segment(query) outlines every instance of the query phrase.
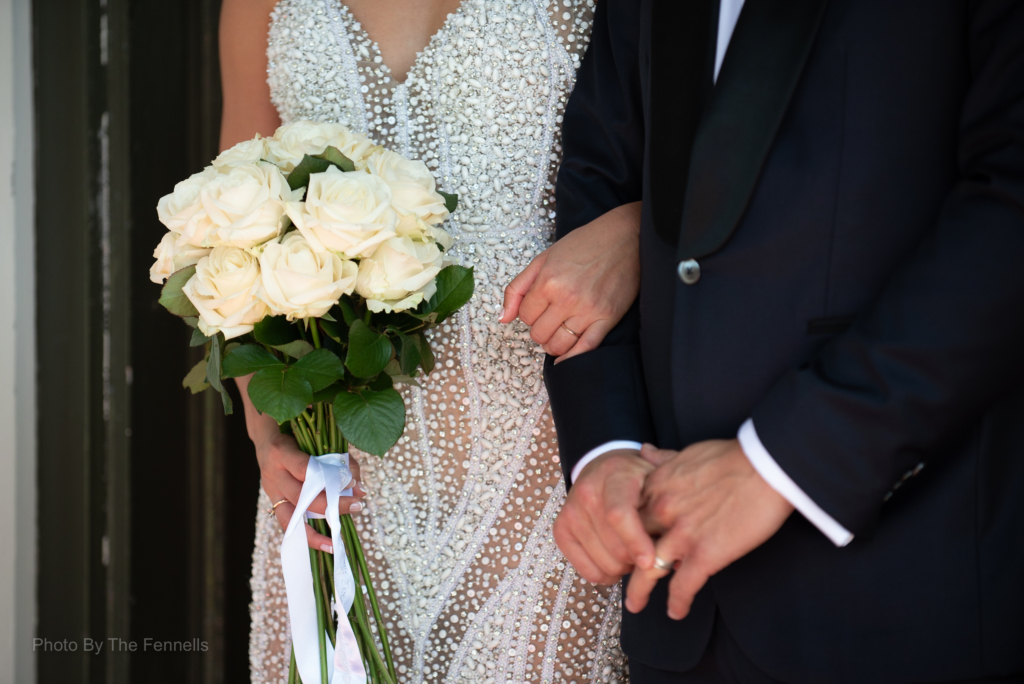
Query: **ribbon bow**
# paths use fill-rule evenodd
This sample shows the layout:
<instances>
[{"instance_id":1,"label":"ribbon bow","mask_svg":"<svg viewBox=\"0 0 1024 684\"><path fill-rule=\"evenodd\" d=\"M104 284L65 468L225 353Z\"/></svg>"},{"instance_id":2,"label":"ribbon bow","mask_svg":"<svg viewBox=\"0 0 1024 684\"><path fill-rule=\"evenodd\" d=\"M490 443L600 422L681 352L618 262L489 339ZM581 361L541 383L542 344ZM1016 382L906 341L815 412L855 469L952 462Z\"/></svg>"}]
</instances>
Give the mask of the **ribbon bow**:
<instances>
[{"instance_id":1,"label":"ribbon bow","mask_svg":"<svg viewBox=\"0 0 1024 684\"><path fill-rule=\"evenodd\" d=\"M341 490L344 482L347 488L353 480L348 463L348 453L310 457L305 478L296 507L284 535L281 547L282 570L286 586L291 633L298 671L303 682L320 682L321 678L317 613L309 551L304 527L306 518L327 518L335 553L333 583L335 602L339 617L336 638L337 650L326 637L327 657L330 664L328 681L332 684L366 684L367 678L356 638L347 617L355 599L356 587L340 533L339 497L352 495L352 489ZM327 501L326 516L308 512L308 508L321 491L326 491Z\"/></svg>"}]
</instances>

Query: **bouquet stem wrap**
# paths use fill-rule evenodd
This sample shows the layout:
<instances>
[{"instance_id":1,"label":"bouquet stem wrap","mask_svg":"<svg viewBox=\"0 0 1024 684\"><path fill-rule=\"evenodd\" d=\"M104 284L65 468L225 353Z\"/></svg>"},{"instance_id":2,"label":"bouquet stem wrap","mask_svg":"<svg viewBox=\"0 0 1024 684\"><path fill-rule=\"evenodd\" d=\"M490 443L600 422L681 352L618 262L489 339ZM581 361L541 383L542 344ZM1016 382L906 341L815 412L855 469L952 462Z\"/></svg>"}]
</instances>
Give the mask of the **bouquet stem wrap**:
<instances>
[{"instance_id":1,"label":"bouquet stem wrap","mask_svg":"<svg viewBox=\"0 0 1024 684\"><path fill-rule=\"evenodd\" d=\"M305 480L294 512L284 536L281 548L282 570L286 585L290 623L298 673L304 682L322 681L322 664L328 664L327 681L333 684L366 684L367 678L356 637L348 620L339 618L334 648L325 637L325 624L316 593L305 529L305 518L323 518L318 514L309 512L308 508L320 492L326 492L327 500L326 516L335 552L333 580L333 595L340 615L345 615L351 610L356 594L356 586L342 539L341 523L338 506L340 496L352 496L352 489L341 490L343 485L347 487L352 481L347 454L328 454L321 456L311 456L308 463ZM321 649L326 651L326 658L321 659Z\"/></svg>"}]
</instances>

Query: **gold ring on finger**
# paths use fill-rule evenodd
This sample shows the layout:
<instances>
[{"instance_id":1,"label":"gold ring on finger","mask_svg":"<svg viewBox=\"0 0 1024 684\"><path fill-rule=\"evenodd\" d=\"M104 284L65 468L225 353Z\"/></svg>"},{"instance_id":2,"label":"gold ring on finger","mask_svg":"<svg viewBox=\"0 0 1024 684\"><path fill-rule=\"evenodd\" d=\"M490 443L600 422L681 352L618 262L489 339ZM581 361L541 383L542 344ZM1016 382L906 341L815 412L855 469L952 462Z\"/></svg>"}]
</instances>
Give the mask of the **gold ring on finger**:
<instances>
[{"instance_id":1,"label":"gold ring on finger","mask_svg":"<svg viewBox=\"0 0 1024 684\"><path fill-rule=\"evenodd\" d=\"M290 503L286 498L275 503L272 508L271 511L272 513L277 510L275 509L279 506L286 503Z\"/></svg>"},{"instance_id":2,"label":"gold ring on finger","mask_svg":"<svg viewBox=\"0 0 1024 684\"><path fill-rule=\"evenodd\" d=\"M575 337L579 338L579 334L575 332L566 326L564 322L560 324L561 329L562 328L567 332Z\"/></svg>"}]
</instances>

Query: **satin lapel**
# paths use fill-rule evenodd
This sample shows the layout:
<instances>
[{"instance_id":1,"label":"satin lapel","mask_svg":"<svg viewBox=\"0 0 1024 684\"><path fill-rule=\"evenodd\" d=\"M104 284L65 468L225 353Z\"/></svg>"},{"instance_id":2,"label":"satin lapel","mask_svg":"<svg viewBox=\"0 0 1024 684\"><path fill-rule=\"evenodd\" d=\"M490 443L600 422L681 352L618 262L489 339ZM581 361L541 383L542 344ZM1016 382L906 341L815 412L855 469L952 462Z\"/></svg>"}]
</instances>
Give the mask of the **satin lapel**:
<instances>
[{"instance_id":1,"label":"satin lapel","mask_svg":"<svg viewBox=\"0 0 1024 684\"><path fill-rule=\"evenodd\" d=\"M679 259L699 258L717 252L728 241L743 216L813 45L828 0L747 0L739 18L714 90L695 140L692 155L678 251Z\"/></svg>"},{"instance_id":2,"label":"satin lapel","mask_svg":"<svg viewBox=\"0 0 1024 684\"><path fill-rule=\"evenodd\" d=\"M712 87L714 38L718 11L718 0L654 0L652 8L650 95L651 134L649 148L650 196L653 224L657 233L666 243L674 245L678 239L683 203L683 191L687 186L688 163L702 110Z\"/></svg>"}]
</instances>

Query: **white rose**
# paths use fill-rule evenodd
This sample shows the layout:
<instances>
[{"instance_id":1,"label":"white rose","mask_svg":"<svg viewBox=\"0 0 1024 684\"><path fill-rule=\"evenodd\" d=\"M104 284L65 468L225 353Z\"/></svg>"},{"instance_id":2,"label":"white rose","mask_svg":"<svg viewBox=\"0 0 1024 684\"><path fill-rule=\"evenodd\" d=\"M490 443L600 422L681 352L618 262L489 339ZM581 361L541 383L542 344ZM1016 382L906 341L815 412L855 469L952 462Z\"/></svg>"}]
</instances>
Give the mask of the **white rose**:
<instances>
[{"instance_id":1,"label":"white rose","mask_svg":"<svg viewBox=\"0 0 1024 684\"><path fill-rule=\"evenodd\" d=\"M394 237L381 244L371 257L360 260L355 291L366 299L368 308L372 311L398 312L414 308L437 291L435 278L445 264L442 253L435 244L418 242L406 237Z\"/></svg>"},{"instance_id":2,"label":"white rose","mask_svg":"<svg viewBox=\"0 0 1024 684\"><path fill-rule=\"evenodd\" d=\"M176 184L173 192L159 199L157 210L159 219L168 229L180 234L187 222L202 208L199 199L200 192L207 183L218 175L217 170L211 166L198 173L194 174L187 179Z\"/></svg>"},{"instance_id":3,"label":"white rose","mask_svg":"<svg viewBox=\"0 0 1024 684\"><path fill-rule=\"evenodd\" d=\"M396 215L391 206L391 192L386 183L377 177L361 171L343 172L332 166L325 172L311 175L305 203L293 202L288 204L286 210L293 223L316 250L339 252L350 258L369 256L381 242L395 236Z\"/></svg>"},{"instance_id":4,"label":"white rose","mask_svg":"<svg viewBox=\"0 0 1024 684\"><path fill-rule=\"evenodd\" d=\"M440 224L449 216L443 196L436 192L436 181L426 165L419 161L410 160L391 151L380 149L367 160L367 168L370 173L383 179L392 190L394 208L402 218L399 233L414 229L416 217L431 226Z\"/></svg>"},{"instance_id":5,"label":"white rose","mask_svg":"<svg viewBox=\"0 0 1024 684\"><path fill-rule=\"evenodd\" d=\"M266 140L257 134L255 138L241 142L220 154L212 163L213 167L224 172L224 167L235 164L246 163L254 163L266 158Z\"/></svg>"},{"instance_id":6,"label":"white rose","mask_svg":"<svg viewBox=\"0 0 1024 684\"><path fill-rule=\"evenodd\" d=\"M292 192L284 176L275 165L265 162L225 166L226 173L218 174L201 189L199 197L202 208L192 216L182 229L181 241L197 246L208 247L227 245L243 248L250 248L279 236L285 225L285 202L301 198L301 190Z\"/></svg>"},{"instance_id":7,"label":"white rose","mask_svg":"<svg viewBox=\"0 0 1024 684\"><path fill-rule=\"evenodd\" d=\"M188 244L182 245L178 244L179 235L173 232L167 232L152 254L156 260L150 271L150 278L152 282L159 284L165 282L170 275L183 268L196 264L202 258L210 253L211 249L198 248Z\"/></svg>"},{"instance_id":8,"label":"white rose","mask_svg":"<svg viewBox=\"0 0 1024 684\"><path fill-rule=\"evenodd\" d=\"M254 324L260 321L267 313L267 307L258 297L261 286L259 261L255 256L243 249L229 246L219 246L197 263L195 275L184 286L183 291L199 312L199 329L209 337L221 331L227 340L252 331Z\"/></svg>"},{"instance_id":9,"label":"white rose","mask_svg":"<svg viewBox=\"0 0 1024 684\"><path fill-rule=\"evenodd\" d=\"M260 258L263 280L261 296L275 315L285 314L289 320L322 316L345 294L351 294L354 288L358 268L355 263L330 252L316 251L299 232L291 232L283 238L267 244Z\"/></svg>"},{"instance_id":10,"label":"white rose","mask_svg":"<svg viewBox=\"0 0 1024 684\"><path fill-rule=\"evenodd\" d=\"M351 160L357 168L364 168L366 158L376 147L365 135L352 131L343 125L332 123L319 123L303 120L282 125L267 142L267 159L273 162L286 172L290 172L302 159L305 154L315 156L323 153L328 146L334 147Z\"/></svg>"}]
</instances>

